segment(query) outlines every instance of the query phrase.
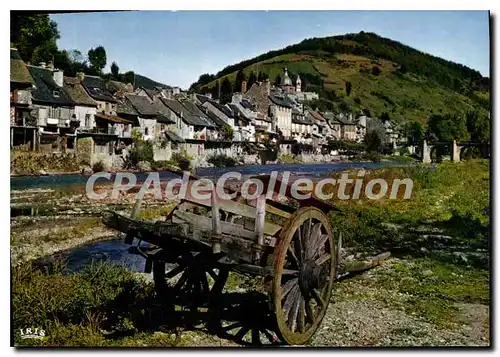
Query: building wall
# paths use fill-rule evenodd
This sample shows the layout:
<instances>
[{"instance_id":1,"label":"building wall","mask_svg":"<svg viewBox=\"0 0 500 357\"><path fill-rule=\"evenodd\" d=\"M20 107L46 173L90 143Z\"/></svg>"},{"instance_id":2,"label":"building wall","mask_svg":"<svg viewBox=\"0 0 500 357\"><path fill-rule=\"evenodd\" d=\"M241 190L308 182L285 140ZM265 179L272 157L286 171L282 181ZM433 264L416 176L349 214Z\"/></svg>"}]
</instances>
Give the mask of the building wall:
<instances>
[{"instance_id":1,"label":"building wall","mask_svg":"<svg viewBox=\"0 0 500 357\"><path fill-rule=\"evenodd\" d=\"M164 144L164 147L160 147L156 146L153 148L154 158L155 161L167 161L171 159L172 155L172 151L171 142L169 141Z\"/></svg>"},{"instance_id":2,"label":"building wall","mask_svg":"<svg viewBox=\"0 0 500 357\"><path fill-rule=\"evenodd\" d=\"M154 140L156 137L156 126L157 122L156 119L147 119L139 117L138 116L139 127L142 134L144 140Z\"/></svg>"},{"instance_id":3,"label":"building wall","mask_svg":"<svg viewBox=\"0 0 500 357\"><path fill-rule=\"evenodd\" d=\"M94 117L97 112L97 108L95 107L81 106L75 106L75 110L74 113L76 117L76 118L80 123L80 128L91 128L95 127L95 117ZM87 114L89 115L89 119L87 124L86 116Z\"/></svg>"},{"instance_id":4,"label":"building wall","mask_svg":"<svg viewBox=\"0 0 500 357\"><path fill-rule=\"evenodd\" d=\"M356 126L354 125L343 125L342 128L342 139L345 140L350 140L355 141L356 139Z\"/></svg>"},{"instance_id":5,"label":"building wall","mask_svg":"<svg viewBox=\"0 0 500 357\"><path fill-rule=\"evenodd\" d=\"M292 116L292 112L291 108L287 108L274 105L270 106L271 114L274 118L278 128L283 134L285 138L291 137L292 127L292 122L291 120Z\"/></svg>"},{"instance_id":6,"label":"building wall","mask_svg":"<svg viewBox=\"0 0 500 357\"><path fill-rule=\"evenodd\" d=\"M184 143L184 149L188 155L192 157L196 157L205 155L204 143Z\"/></svg>"}]
</instances>

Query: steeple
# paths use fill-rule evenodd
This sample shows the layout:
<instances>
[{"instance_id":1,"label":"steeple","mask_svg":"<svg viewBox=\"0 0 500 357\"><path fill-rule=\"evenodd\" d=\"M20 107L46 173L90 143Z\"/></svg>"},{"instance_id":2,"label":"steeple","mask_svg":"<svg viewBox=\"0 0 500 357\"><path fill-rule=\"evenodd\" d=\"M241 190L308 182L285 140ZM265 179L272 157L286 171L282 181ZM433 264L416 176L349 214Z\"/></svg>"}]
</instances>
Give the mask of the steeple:
<instances>
[{"instance_id":1,"label":"steeple","mask_svg":"<svg viewBox=\"0 0 500 357\"><path fill-rule=\"evenodd\" d=\"M299 75L297 75L296 86L296 92L301 92L301 80Z\"/></svg>"}]
</instances>

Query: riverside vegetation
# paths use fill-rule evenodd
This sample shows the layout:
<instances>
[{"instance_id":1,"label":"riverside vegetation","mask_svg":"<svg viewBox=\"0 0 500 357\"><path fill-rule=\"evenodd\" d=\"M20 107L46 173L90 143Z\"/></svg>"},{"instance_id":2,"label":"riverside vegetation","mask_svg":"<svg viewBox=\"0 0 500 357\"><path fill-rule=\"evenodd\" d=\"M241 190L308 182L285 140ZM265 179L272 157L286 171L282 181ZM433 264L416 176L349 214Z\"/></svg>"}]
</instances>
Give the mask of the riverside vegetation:
<instances>
[{"instance_id":1,"label":"riverside vegetation","mask_svg":"<svg viewBox=\"0 0 500 357\"><path fill-rule=\"evenodd\" d=\"M334 229L342 232L346 261L387 250L394 256L381 266L359 275L336 282L330 306L322 326L309 343L313 346L384 346L489 345L489 307L490 183L490 161L474 160L457 164L445 163L434 166L421 165L412 167L368 170L365 178L382 177L388 179L410 177L414 183L412 199L381 200L335 201L337 210L330 213ZM20 264L12 269L12 295L14 342L18 346L232 346L233 342L215 336L205 325L203 320L197 320L188 312L179 307L173 320L165 315L162 302L157 300L151 282L121 267L97 261L78 273L66 271L63 264L55 263L48 267L38 267L31 263ZM232 273L225 291L236 295L254 284L251 280ZM42 327L46 332L45 339L20 339L19 328ZM166 213L161 207L143 212L143 218L152 219Z\"/></svg>"}]
</instances>

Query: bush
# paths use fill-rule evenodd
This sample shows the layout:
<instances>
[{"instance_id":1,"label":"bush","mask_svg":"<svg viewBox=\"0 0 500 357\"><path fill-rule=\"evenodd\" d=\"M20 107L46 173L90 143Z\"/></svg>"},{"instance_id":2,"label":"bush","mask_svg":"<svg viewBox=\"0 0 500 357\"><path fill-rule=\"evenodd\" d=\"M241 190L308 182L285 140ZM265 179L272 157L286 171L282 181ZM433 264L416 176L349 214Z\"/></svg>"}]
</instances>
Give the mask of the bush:
<instances>
[{"instance_id":1,"label":"bush","mask_svg":"<svg viewBox=\"0 0 500 357\"><path fill-rule=\"evenodd\" d=\"M139 162L143 161L153 163L154 159L153 143L150 141L146 141L138 140L135 145L131 150L129 156L127 157L127 161L125 165L127 167L135 167Z\"/></svg>"},{"instance_id":2,"label":"bush","mask_svg":"<svg viewBox=\"0 0 500 357\"><path fill-rule=\"evenodd\" d=\"M236 166L237 162L234 158L221 154L219 155L215 155L208 158L207 161L217 167L231 167Z\"/></svg>"},{"instance_id":3,"label":"bush","mask_svg":"<svg viewBox=\"0 0 500 357\"><path fill-rule=\"evenodd\" d=\"M361 102L360 98L356 97L355 99L354 97L354 102L358 104L361 104Z\"/></svg>"},{"instance_id":4,"label":"bush","mask_svg":"<svg viewBox=\"0 0 500 357\"><path fill-rule=\"evenodd\" d=\"M93 164L92 169L94 173L101 172L105 171L105 169L104 165L102 161L98 161Z\"/></svg>"},{"instance_id":5,"label":"bush","mask_svg":"<svg viewBox=\"0 0 500 357\"><path fill-rule=\"evenodd\" d=\"M371 161L375 163L379 163L381 160L381 156L378 152L374 151L370 151L364 155L365 159Z\"/></svg>"}]
</instances>

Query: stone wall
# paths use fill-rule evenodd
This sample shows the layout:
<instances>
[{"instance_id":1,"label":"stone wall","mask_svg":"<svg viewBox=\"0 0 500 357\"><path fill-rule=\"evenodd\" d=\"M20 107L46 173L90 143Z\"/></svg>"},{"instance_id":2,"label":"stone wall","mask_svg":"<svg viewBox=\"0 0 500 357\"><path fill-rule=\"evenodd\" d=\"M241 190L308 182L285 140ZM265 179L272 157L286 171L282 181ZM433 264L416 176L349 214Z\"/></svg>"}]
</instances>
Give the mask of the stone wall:
<instances>
[{"instance_id":1,"label":"stone wall","mask_svg":"<svg viewBox=\"0 0 500 357\"><path fill-rule=\"evenodd\" d=\"M78 165L89 166L91 165L92 158L93 140L92 137L82 138L77 139L76 145L77 157Z\"/></svg>"}]
</instances>

